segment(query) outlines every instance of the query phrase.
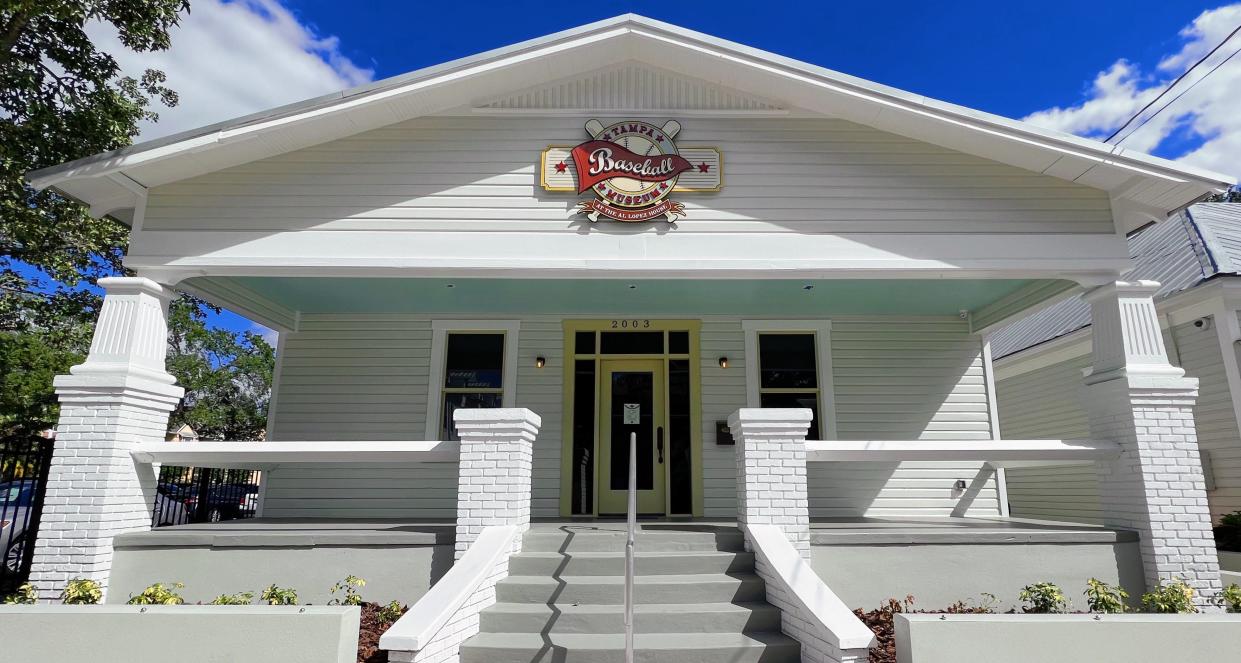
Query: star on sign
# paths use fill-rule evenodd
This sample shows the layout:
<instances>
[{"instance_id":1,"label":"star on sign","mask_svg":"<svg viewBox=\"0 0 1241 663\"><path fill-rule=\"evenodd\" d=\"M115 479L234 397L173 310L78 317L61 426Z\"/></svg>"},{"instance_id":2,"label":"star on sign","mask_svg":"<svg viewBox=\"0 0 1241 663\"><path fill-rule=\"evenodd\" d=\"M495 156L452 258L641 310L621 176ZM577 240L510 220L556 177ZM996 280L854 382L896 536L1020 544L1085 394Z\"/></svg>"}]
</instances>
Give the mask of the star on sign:
<instances>
[{"instance_id":1,"label":"star on sign","mask_svg":"<svg viewBox=\"0 0 1241 663\"><path fill-rule=\"evenodd\" d=\"M697 166L698 172L703 173L708 173L710 166L707 162L702 162Z\"/></svg>"},{"instance_id":2,"label":"star on sign","mask_svg":"<svg viewBox=\"0 0 1241 663\"><path fill-rule=\"evenodd\" d=\"M567 164L562 161L554 165L557 173L562 173L566 172Z\"/></svg>"}]
</instances>

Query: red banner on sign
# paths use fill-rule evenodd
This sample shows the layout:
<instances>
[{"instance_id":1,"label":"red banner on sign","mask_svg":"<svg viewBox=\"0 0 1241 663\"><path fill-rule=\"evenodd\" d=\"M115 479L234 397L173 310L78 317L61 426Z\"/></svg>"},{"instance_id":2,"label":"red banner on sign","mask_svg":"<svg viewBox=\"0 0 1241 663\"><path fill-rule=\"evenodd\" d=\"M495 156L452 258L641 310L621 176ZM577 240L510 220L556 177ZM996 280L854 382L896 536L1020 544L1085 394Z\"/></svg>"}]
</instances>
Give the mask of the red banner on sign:
<instances>
[{"instance_id":1,"label":"red banner on sign","mask_svg":"<svg viewBox=\"0 0 1241 663\"><path fill-rule=\"evenodd\" d=\"M579 202L578 212L587 214L591 221L596 221L599 215L603 215L621 222L643 222L652 220L660 216L666 216L670 223L685 215L684 205L680 202L669 200L663 200L649 207L634 209L616 207L599 200L593 199Z\"/></svg>"},{"instance_id":2,"label":"red banner on sign","mask_svg":"<svg viewBox=\"0 0 1241 663\"><path fill-rule=\"evenodd\" d=\"M602 140L592 140L574 147L571 153L578 176L578 194L585 191L598 183L612 178L621 177L650 182L666 181L693 167L686 159L674 154L664 154L652 156L638 155L613 142Z\"/></svg>"}]
</instances>

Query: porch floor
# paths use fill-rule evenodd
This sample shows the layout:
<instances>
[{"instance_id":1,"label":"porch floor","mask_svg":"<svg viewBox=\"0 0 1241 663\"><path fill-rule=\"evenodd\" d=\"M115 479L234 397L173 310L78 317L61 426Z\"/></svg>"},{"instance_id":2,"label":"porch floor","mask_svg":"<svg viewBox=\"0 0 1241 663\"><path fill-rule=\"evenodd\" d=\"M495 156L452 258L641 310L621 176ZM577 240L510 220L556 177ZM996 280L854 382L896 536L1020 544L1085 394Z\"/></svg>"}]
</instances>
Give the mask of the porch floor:
<instances>
[{"instance_id":1,"label":"porch floor","mask_svg":"<svg viewBox=\"0 0 1241 663\"><path fill-rule=\"evenodd\" d=\"M118 535L114 543L124 547L201 546L219 547L349 545L450 545L456 533L452 519L298 519L258 518L246 520L180 525ZM811 523L811 545L1021 544L1026 543L1119 543L1137 541L1137 532L1083 524L1000 517L943 518L889 517L871 518L817 519ZM736 521L697 519L693 520L643 520L638 523L639 531L710 531L736 527ZM537 519L531 524L534 531L565 529L624 532L626 524L623 520L557 519Z\"/></svg>"}]
</instances>

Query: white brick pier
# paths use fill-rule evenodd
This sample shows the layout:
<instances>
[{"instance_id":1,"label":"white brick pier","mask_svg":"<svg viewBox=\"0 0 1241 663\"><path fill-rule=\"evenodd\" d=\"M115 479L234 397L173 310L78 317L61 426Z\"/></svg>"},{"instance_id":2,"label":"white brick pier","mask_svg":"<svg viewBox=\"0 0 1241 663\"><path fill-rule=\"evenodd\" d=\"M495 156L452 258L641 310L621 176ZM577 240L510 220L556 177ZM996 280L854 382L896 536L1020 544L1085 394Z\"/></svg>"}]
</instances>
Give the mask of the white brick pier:
<instances>
[{"instance_id":1,"label":"white brick pier","mask_svg":"<svg viewBox=\"0 0 1241 663\"><path fill-rule=\"evenodd\" d=\"M460 559L485 527L500 525L517 526L522 533L529 528L531 503L533 447L542 419L532 411L522 408L497 409L459 409L454 412L454 422L460 442L455 558Z\"/></svg>"},{"instance_id":2,"label":"white brick pier","mask_svg":"<svg viewBox=\"0 0 1241 663\"><path fill-rule=\"evenodd\" d=\"M1169 364L1152 297L1160 285L1151 281L1109 283L1089 291L1085 297L1092 307L1093 366L1086 377L1085 396L1093 439L1115 441L1124 451L1117 461L1098 463L1100 501L1106 525L1138 530L1147 587L1181 578L1196 589L1199 608L1210 610L1210 599L1222 588L1192 410L1197 398L1197 379L1185 378L1183 370Z\"/></svg>"},{"instance_id":3,"label":"white brick pier","mask_svg":"<svg viewBox=\"0 0 1241 663\"><path fill-rule=\"evenodd\" d=\"M164 440L169 416L184 392L164 370L167 342L166 314L171 291L145 278L109 278L98 282L107 291L87 359L54 382L61 409L47 491L30 574L42 600L54 600L69 579L84 578L100 582L106 593L112 562L112 536L149 528L157 480L152 466L137 466L128 452L140 443Z\"/></svg>"}]
</instances>

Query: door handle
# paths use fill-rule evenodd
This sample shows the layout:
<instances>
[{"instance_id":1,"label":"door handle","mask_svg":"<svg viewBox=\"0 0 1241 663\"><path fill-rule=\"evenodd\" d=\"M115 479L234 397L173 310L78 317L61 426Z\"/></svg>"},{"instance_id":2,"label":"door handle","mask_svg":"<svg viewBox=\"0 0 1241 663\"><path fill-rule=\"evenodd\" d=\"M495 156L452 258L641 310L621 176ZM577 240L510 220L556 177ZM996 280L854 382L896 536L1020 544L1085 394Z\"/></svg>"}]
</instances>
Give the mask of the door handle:
<instances>
[{"instance_id":1,"label":"door handle","mask_svg":"<svg viewBox=\"0 0 1241 663\"><path fill-rule=\"evenodd\" d=\"M664 449L663 432L663 427L661 426L657 428L656 440L657 456L658 463L663 464L664 460L663 453Z\"/></svg>"}]
</instances>

